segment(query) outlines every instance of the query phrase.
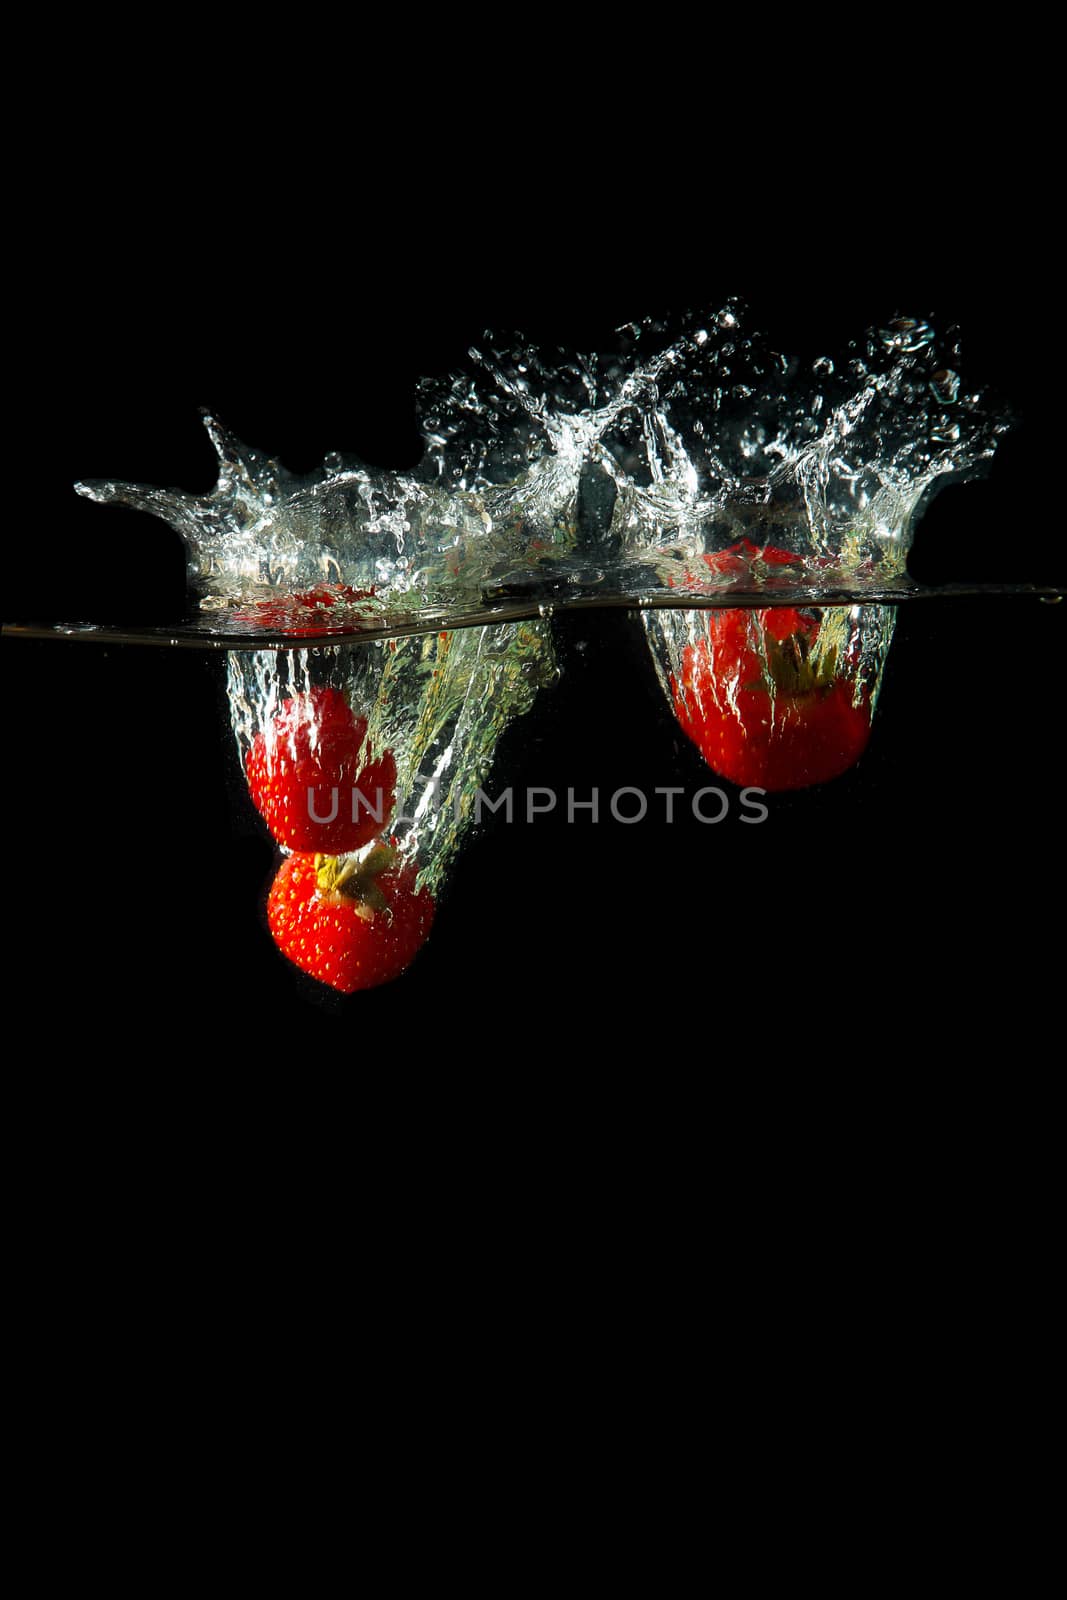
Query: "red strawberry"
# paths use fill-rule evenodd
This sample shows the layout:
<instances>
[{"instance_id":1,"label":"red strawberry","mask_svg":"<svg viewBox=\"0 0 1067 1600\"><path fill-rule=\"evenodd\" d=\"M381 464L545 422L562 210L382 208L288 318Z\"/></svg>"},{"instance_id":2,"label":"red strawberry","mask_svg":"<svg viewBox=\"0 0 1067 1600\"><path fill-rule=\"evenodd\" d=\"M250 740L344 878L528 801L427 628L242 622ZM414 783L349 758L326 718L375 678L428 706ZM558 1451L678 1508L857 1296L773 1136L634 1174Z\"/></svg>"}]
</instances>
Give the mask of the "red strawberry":
<instances>
[{"instance_id":1,"label":"red strawberry","mask_svg":"<svg viewBox=\"0 0 1067 1600\"><path fill-rule=\"evenodd\" d=\"M761 586L768 577L778 578L787 577L785 573L768 572L768 569L793 567L798 573L820 563L769 545L759 546L747 539L742 539L726 549L702 554L698 559L718 578L725 577L736 581L736 587ZM684 585L692 589L706 591L723 587L721 583L712 584L705 573L686 567L683 577ZM677 587L677 580L672 576L668 578L668 587Z\"/></svg>"},{"instance_id":2,"label":"red strawberry","mask_svg":"<svg viewBox=\"0 0 1067 1600\"><path fill-rule=\"evenodd\" d=\"M761 568L792 567L799 569L806 565L804 557L769 545L759 546L747 539L742 539L726 550L706 553L702 559L712 572L743 578L760 574Z\"/></svg>"},{"instance_id":3,"label":"red strawberry","mask_svg":"<svg viewBox=\"0 0 1067 1600\"><path fill-rule=\"evenodd\" d=\"M672 679L671 688L679 723L717 773L737 784L774 791L794 789L824 782L846 771L860 757L868 741L871 715L866 686L855 677L855 664L819 638L827 613L783 607L760 610L728 608L701 613L704 636L683 650L681 681ZM761 551L746 543L707 559L716 571L730 571L757 558L771 566L798 562L786 552L769 548Z\"/></svg>"},{"instance_id":4,"label":"red strawberry","mask_svg":"<svg viewBox=\"0 0 1067 1600\"><path fill-rule=\"evenodd\" d=\"M415 890L417 867L411 862L401 863L395 850L384 844L376 846L361 859L293 854L278 870L268 898L268 924L278 949L313 978L346 994L392 981L408 967L431 930L436 904L427 889Z\"/></svg>"},{"instance_id":5,"label":"red strawberry","mask_svg":"<svg viewBox=\"0 0 1067 1600\"><path fill-rule=\"evenodd\" d=\"M364 753L367 720L355 715L342 692L333 688L315 688L286 701L268 728L258 733L246 758L246 772L253 802L264 817L276 841L293 850L339 854L357 850L374 838L389 820L395 803L396 766L389 749L368 762Z\"/></svg>"},{"instance_id":6,"label":"red strawberry","mask_svg":"<svg viewBox=\"0 0 1067 1600\"><path fill-rule=\"evenodd\" d=\"M326 636L343 629L352 619L352 608L356 602L374 598L374 587L364 590L340 584L323 586L316 590L256 601L251 609L233 612L232 621L253 625L256 630L279 632L298 637Z\"/></svg>"}]
</instances>

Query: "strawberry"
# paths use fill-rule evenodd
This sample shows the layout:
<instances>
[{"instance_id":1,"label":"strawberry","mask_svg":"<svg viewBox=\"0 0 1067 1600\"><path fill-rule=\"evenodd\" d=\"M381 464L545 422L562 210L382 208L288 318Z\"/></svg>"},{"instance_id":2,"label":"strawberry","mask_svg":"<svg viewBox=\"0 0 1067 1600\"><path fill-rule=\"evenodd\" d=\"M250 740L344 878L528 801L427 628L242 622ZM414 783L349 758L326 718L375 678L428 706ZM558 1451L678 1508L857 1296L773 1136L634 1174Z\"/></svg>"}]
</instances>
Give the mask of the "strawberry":
<instances>
[{"instance_id":1,"label":"strawberry","mask_svg":"<svg viewBox=\"0 0 1067 1600\"><path fill-rule=\"evenodd\" d=\"M671 677L672 696L680 724L716 773L739 785L759 787L769 791L796 789L824 782L848 770L862 754L869 738L871 710L866 687L855 675L856 660L839 644L840 632L829 612L785 607L756 610L724 608L700 613L703 635L683 650L680 681ZM707 559L714 571L740 571L755 560L770 566L783 566L798 559L771 547L761 551L745 543Z\"/></svg>"},{"instance_id":2,"label":"strawberry","mask_svg":"<svg viewBox=\"0 0 1067 1600\"><path fill-rule=\"evenodd\" d=\"M718 580L725 578L731 580L731 586L760 587L769 579L789 577L787 572L774 572L775 568L792 568L797 571L812 564L803 557L769 545L759 546L746 538L725 549L701 554L699 560ZM686 566L683 577L684 584L690 589L707 591L724 587L720 581L712 583L705 573ZM667 579L668 587L679 586L676 577L672 575Z\"/></svg>"},{"instance_id":3,"label":"strawberry","mask_svg":"<svg viewBox=\"0 0 1067 1600\"><path fill-rule=\"evenodd\" d=\"M396 765L391 751L386 750L370 762L364 755L367 720L356 715L339 689L315 688L286 701L268 728L258 733L246 758L246 773L253 802L264 817L276 841L292 850L336 854L357 850L374 838L388 821L395 803Z\"/></svg>"},{"instance_id":4,"label":"strawberry","mask_svg":"<svg viewBox=\"0 0 1067 1600\"><path fill-rule=\"evenodd\" d=\"M253 608L233 612L231 620L251 625L257 630L278 632L297 637L313 637L326 636L344 629L357 614L353 610L357 602L374 599L375 588L357 589L347 585L322 585L319 589L291 595L282 595L254 602Z\"/></svg>"},{"instance_id":5,"label":"strawberry","mask_svg":"<svg viewBox=\"0 0 1067 1600\"><path fill-rule=\"evenodd\" d=\"M379 842L359 857L339 858L295 853L282 863L268 897L268 924L276 945L288 959L315 979L345 994L387 983L401 974L410 964L431 930L436 904L427 889L416 890L417 867L411 862L402 862L394 848Z\"/></svg>"}]
</instances>

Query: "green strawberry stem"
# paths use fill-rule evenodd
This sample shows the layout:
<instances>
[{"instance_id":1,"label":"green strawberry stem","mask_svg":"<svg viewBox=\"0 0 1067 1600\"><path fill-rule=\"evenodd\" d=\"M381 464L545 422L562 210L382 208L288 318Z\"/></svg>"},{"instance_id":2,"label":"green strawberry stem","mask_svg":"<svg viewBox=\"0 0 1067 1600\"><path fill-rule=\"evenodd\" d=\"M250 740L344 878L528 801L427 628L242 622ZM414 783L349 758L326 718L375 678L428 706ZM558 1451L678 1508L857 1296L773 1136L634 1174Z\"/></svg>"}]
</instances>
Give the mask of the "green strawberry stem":
<instances>
[{"instance_id":1,"label":"green strawberry stem","mask_svg":"<svg viewBox=\"0 0 1067 1600\"><path fill-rule=\"evenodd\" d=\"M391 846L378 843L363 857L357 854L340 857L315 854L314 862L318 891L325 897L340 895L353 902L353 909L363 920L371 921L376 913L386 911L388 903L377 882L378 877L396 865L399 853Z\"/></svg>"},{"instance_id":2,"label":"green strawberry stem","mask_svg":"<svg viewBox=\"0 0 1067 1600\"><path fill-rule=\"evenodd\" d=\"M767 682L744 686L749 688L763 687L768 693L797 696L829 687L837 676L837 646L813 656L808 638L799 632L781 641L768 637L764 642Z\"/></svg>"}]
</instances>

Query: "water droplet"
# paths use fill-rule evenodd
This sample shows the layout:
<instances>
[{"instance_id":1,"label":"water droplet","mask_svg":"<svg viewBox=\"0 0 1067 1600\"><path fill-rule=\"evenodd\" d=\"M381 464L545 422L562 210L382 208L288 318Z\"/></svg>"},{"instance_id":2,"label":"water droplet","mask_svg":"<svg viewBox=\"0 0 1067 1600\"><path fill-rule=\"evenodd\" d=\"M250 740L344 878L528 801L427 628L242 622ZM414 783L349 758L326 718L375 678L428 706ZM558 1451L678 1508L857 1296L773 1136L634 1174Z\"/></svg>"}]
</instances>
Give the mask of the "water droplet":
<instances>
[{"instance_id":1,"label":"water droplet","mask_svg":"<svg viewBox=\"0 0 1067 1600\"><path fill-rule=\"evenodd\" d=\"M947 404L955 402L958 396L960 384L959 376L950 369L945 368L935 371L930 377L930 388L938 399Z\"/></svg>"},{"instance_id":2,"label":"water droplet","mask_svg":"<svg viewBox=\"0 0 1067 1600\"><path fill-rule=\"evenodd\" d=\"M934 339L934 330L929 324L910 318L903 317L893 319L886 329L879 330L879 337L886 350L896 350L906 353L914 353Z\"/></svg>"},{"instance_id":3,"label":"water droplet","mask_svg":"<svg viewBox=\"0 0 1067 1600\"><path fill-rule=\"evenodd\" d=\"M812 369L814 374L818 376L829 376L833 374L834 370L834 364L831 358L824 356L820 356L814 361Z\"/></svg>"},{"instance_id":4,"label":"water droplet","mask_svg":"<svg viewBox=\"0 0 1067 1600\"><path fill-rule=\"evenodd\" d=\"M341 471L343 464L342 455L338 452L332 451L327 453L324 459L323 465L329 472L334 473Z\"/></svg>"},{"instance_id":5,"label":"water droplet","mask_svg":"<svg viewBox=\"0 0 1067 1600\"><path fill-rule=\"evenodd\" d=\"M865 362L857 358L849 362L848 369L851 375L857 378L865 378L868 374L868 369Z\"/></svg>"}]
</instances>

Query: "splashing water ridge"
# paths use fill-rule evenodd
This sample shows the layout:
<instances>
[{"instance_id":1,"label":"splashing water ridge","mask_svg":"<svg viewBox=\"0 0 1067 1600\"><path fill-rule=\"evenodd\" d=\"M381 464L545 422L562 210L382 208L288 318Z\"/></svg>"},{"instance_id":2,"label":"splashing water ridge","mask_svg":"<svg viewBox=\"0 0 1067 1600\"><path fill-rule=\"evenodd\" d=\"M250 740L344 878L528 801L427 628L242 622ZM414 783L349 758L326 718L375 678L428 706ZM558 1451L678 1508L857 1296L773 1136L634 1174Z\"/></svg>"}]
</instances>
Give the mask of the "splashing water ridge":
<instances>
[{"instance_id":1,"label":"splashing water ridge","mask_svg":"<svg viewBox=\"0 0 1067 1600\"><path fill-rule=\"evenodd\" d=\"M562 605L618 599L657 605L707 604L726 592L747 604L846 593L860 598L906 584L905 561L915 515L929 490L990 456L1007 423L958 380L956 345L939 346L930 324L904 317L868 334L844 360L824 357L807 366L775 350L762 334L744 334L742 307L733 303L670 340L658 324L630 325L613 354L562 356L553 363L523 342L471 351L471 373L422 383L419 395L425 455L413 474L376 471L335 454L306 478L292 477L277 461L241 444L210 415L205 420L219 460L219 482L207 497L109 481L78 484L79 492L102 502L123 502L166 519L183 537L202 629L235 634L368 634L488 619L499 605L539 593ZM705 561L739 543L788 551L794 562L773 572L754 558L742 570Z\"/></svg>"}]
</instances>

